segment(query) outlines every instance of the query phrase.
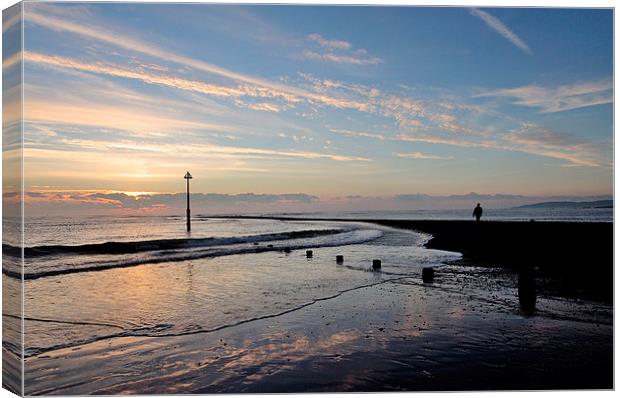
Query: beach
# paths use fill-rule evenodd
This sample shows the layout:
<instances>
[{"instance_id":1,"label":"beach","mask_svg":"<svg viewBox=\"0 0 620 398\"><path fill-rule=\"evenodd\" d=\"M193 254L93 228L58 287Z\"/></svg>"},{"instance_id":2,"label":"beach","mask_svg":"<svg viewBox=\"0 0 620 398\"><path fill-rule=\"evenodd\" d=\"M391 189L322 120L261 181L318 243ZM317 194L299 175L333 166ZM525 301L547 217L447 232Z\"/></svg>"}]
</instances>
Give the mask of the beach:
<instances>
[{"instance_id":1,"label":"beach","mask_svg":"<svg viewBox=\"0 0 620 398\"><path fill-rule=\"evenodd\" d=\"M556 241L544 241L549 254L581 240L571 253L572 259L595 259L586 271L600 275L612 271L612 263L603 262L610 253L612 223L557 223L390 220L339 220L205 217L196 222L192 236L179 241L178 218L110 220L109 236L93 238L103 220L86 220L62 241L76 244L59 247L52 236L37 234L40 243L27 253L36 254L26 265L25 378L28 395L253 392L520 390L543 389L613 389L613 308L604 294L591 294L587 279L570 290L557 268L569 258L537 252L544 246L529 245L529 257L540 259L520 266L525 256L516 255L530 239L558 233ZM124 234L124 223L150 231L153 245ZM432 282L423 282L421 275L426 266L436 270ZM39 220L39 230L50 229L51 220ZM486 244L482 253L472 244L482 239ZM373 270L372 259L383 261L380 270ZM584 265L573 260L570 269L581 270ZM534 268L534 274L523 275L523 268ZM344 255L343 263L336 263L336 255ZM13 319L5 312L5 324ZM11 348L4 342L5 355Z\"/></svg>"},{"instance_id":2,"label":"beach","mask_svg":"<svg viewBox=\"0 0 620 398\"><path fill-rule=\"evenodd\" d=\"M49 0L20 2L3 10L3 179L2 194L2 387L20 396L254 393L614 390L615 49L613 5L553 7L421 6L407 2L372 5L166 2L69 2Z\"/></svg>"}]
</instances>

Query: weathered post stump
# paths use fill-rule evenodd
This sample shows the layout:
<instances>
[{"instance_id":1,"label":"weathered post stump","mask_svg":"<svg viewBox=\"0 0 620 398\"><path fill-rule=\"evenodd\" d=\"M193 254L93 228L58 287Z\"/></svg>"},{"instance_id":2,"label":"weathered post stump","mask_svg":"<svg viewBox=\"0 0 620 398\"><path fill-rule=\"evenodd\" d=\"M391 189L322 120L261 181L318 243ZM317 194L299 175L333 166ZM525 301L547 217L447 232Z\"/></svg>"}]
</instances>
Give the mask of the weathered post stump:
<instances>
[{"instance_id":1,"label":"weathered post stump","mask_svg":"<svg viewBox=\"0 0 620 398\"><path fill-rule=\"evenodd\" d=\"M537 298L535 276L535 269L530 266L523 266L519 272L518 281L518 295L520 307L525 314L530 315L534 313L536 309L536 302Z\"/></svg>"},{"instance_id":2,"label":"weathered post stump","mask_svg":"<svg viewBox=\"0 0 620 398\"><path fill-rule=\"evenodd\" d=\"M373 270L377 270L381 269L381 260L375 259L374 259L372 263L372 266Z\"/></svg>"},{"instance_id":3,"label":"weathered post stump","mask_svg":"<svg viewBox=\"0 0 620 398\"><path fill-rule=\"evenodd\" d=\"M336 257L336 261L338 264L342 264L344 261L344 256L342 255L337 255Z\"/></svg>"},{"instance_id":4,"label":"weathered post stump","mask_svg":"<svg viewBox=\"0 0 620 398\"><path fill-rule=\"evenodd\" d=\"M311 250L307 250L306 253L306 257L309 258L313 257L313 251Z\"/></svg>"},{"instance_id":5,"label":"weathered post stump","mask_svg":"<svg viewBox=\"0 0 620 398\"><path fill-rule=\"evenodd\" d=\"M434 277L434 269L431 267L424 267L422 271L422 276L423 282L428 283L433 281Z\"/></svg>"}]
</instances>

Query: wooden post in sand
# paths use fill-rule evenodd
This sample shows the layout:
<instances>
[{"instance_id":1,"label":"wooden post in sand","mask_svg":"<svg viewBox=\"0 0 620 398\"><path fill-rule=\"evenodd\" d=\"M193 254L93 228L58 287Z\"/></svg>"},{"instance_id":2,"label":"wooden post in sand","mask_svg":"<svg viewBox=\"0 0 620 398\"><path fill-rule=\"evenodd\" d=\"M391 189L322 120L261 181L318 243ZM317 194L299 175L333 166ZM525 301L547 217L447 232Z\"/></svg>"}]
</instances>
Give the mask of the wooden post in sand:
<instances>
[{"instance_id":1,"label":"wooden post in sand","mask_svg":"<svg viewBox=\"0 0 620 398\"><path fill-rule=\"evenodd\" d=\"M190 195L189 184L189 180L193 178L189 172L188 170L186 174L184 177L186 180L187 203L186 213L187 231L188 232L192 231L191 230L191 226L190 205Z\"/></svg>"},{"instance_id":2,"label":"wooden post in sand","mask_svg":"<svg viewBox=\"0 0 620 398\"><path fill-rule=\"evenodd\" d=\"M429 283L433 281L434 277L434 269L431 267L424 267L422 270L422 278L424 283Z\"/></svg>"}]
</instances>

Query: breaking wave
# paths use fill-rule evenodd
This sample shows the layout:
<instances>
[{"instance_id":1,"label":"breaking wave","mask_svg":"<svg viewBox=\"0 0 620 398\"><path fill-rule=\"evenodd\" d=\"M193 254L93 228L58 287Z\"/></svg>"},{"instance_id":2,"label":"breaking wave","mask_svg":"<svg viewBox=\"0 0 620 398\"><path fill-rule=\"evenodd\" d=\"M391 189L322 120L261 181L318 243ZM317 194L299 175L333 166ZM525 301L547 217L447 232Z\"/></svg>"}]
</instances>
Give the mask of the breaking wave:
<instances>
[{"instance_id":1,"label":"breaking wave","mask_svg":"<svg viewBox=\"0 0 620 398\"><path fill-rule=\"evenodd\" d=\"M307 230L233 237L216 237L196 239L166 239L126 242L110 242L70 246L60 245L38 246L24 248L24 267L23 278L27 280L73 273L99 271L115 268L128 267L146 264L156 264L230 255L311 248L339 246L366 242L379 238L383 233L377 229L335 229ZM21 279L22 275L20 261L7 261L3 266L3 273L8 276ZM19 258L20 249L4 243L3 254Z\"/></svg>"}]
</instances>

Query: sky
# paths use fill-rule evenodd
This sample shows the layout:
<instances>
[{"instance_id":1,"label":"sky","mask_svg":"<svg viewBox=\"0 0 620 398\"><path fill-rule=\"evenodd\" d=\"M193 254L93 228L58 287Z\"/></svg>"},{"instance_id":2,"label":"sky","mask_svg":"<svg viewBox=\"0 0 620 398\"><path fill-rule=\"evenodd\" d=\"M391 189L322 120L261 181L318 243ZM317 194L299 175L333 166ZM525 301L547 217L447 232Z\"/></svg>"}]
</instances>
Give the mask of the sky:
<instances>
[{"instance_id":1,"label":"sky","mask_svg":"<svg viewBox=\"0 0 620 398\"><path fill-rule=\"evenodd\" d=\"M613 189L613 17L611 9L372 7L86 3L25 3L23 71L25 193L31 208L42 211L97 210L164 212L183 206L184 174L189 169L198 210L274 208L307 210L380 208L395 209L458 205L445 198L463 197L465 207L479 198L495 198L498 207L515 198L610 197ZM20 72L20 57L5 51L3 65L4 76ZM20 19L4 12L5 41L20 24Z\"/></svg>"}]
</instances>

